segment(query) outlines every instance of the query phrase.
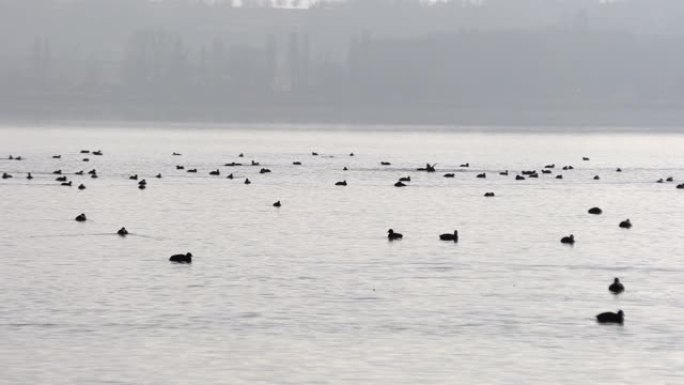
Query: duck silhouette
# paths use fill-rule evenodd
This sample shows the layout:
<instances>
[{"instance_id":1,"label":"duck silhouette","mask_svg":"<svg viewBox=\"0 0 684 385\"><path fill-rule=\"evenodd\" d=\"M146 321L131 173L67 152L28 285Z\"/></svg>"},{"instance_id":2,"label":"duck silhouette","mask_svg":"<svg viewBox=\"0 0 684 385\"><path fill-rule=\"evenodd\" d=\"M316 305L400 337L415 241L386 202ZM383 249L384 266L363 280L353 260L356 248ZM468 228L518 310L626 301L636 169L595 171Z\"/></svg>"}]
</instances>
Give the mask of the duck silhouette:
<instances>
[{"instance_id":1,"label":"duck silhouette","mask_svg":"<svg viewBox=\"0 0 684 385\"><path fill-rule=\"evenodd\" d=\"M575 239L573 234L569 234L571 235L563 237L561 239L561 243L563 244L567 244L572 245L575 243Z\"/></svg>"},{"instance_id":2,"label":"duck silhouette","mask_svg":"<svg viewBox=\"0 0 684 385\"><path fill-rule=\"evenodd\" d=\"M32 180L33 178L32 174L30 173L32 172L28 172L27 174L27 178L28 180Z\"/></svg>"},{"instance_id":3,"label":"duck silhouette","mask_svg":"<svg viewBox=\"0 0 684 385\"><path fill-rule=\"evenodd\" d=\"M407 185L401 181L397 181L394 185L396 187L406 187Z\"/></svg>"},{"instance_id":4,"label":"duck silhouette","mask_svg":"<svg viewBox=\"0 0 684 385\"><path fill-rule=\"evenodd\" d=\"M453 173L446 173L442 176L445 178L454 178L455 176L455 174Z\"/></svg>"},{"instance_id":5,"label":"duck silhouette","mask_svg":"<svg viewBox=\"0 0 684 385\"><path fill-rule=\"evenodd\" d=\"M123 227L117 231L117 233L118 235L123 237L129 234L129 233L125 227Z\"/></svg>"},{"instance_id":6,"label":"duck silhouette","mask_svg":"<svg viewBox=\"0 0 684 385\"><path fill-rule=\"evenodd\" d=\"M403 238L403 234L394 232L393 228L388 230L388 234L387 236L390 241L395 240L401 239Z\"/></svg>"},{"instance_id":7,"label":"duck silhouette","mask_svg":"<svg viewBox=\"0 0 684 385\"><path fill-rule=\"evenodd\" d=\"M248 185L252 183L251 182L247 177L244 182L244 184Z\"/></svg>"},{"instance_id":8,"label":"duck silhouette","mask_svg":"<svg viewBox=\"0 0 684 385\"><path fill-rule=\"evenodd\" d=\"M630 219L623 220L625 221L620 222L619 227L621 228L628 229L632 227L632 225Z\"/></svg>"},{"instance_id":9,"label":"duck silhouette","mask_svg":"<svg viewBox=\"0 0 684 385\"><path fill-rule=\"evenodd\" d=\"M503 176L507 176L509 175L509 171L508 170L504 170L506 171L499 172L499 175Z\"/></svg>"},{"instance_id":10,"label":"duck silhouette","mask_svg":"<svg viewBox=\"0 0 684 385\"><path fill-rule=\"evenodd\" d=\"M294 161L293 164L294 165L302 165L302 162L298 161Z\"/></svg>"},{"instance_id":11,"label":"duck silhouette","mask_svg":"<svg viewBox=\"0 0 684 385\"><path fill-rule=\"evenodd\" d=\"M79 190L85 190L86 188L87 187L83 184L80 184L78 187Z\"/></svg>"},{"instance_id":12,"label":"duck silhouette","mask_svg":"<svg viewBox=\"0 0 684 385\"><path fill-rule=\"evenodd\" d=\"M624 285L620 282L619 278L615 277L613 282L609 287L609 291L616 295L622 293L625 289L624 290Z\"/></svg>"},{"instance_id":13,"label":"duck silhouette","mask_svg":"<svg viewBox=\"0 0 684 385\"><path fill-rule=\"evenodd\" d=\"M80 222L85 222L87 219L85 214L83 213L82 213L75 217L75 221Z\"/></svg>"},{"instance_id":14,"label":"duck silhouette","mask_svg":"<svg viewBox=\"0 0 684 385\"><path fill-rule=\"evenodd\" d=\"M598 207L594 207L588 210L588 212L589 214L598 215L602 214L602 209L601 209Z\"/></svg>"},{"instance_id":15,"label":"duck silhouette","mask_svg":"<svg viewBox=\"0 0 684 385\"><path fill-rule=\"evenodd\" d=\"M411 181L411 177L409 176L405 177L403 177L399 178L399 181L404 182L409 182Z\"/></svg>"},{"instance_id":16,"label":"duck silhouette","mask_svg":"<svg viewBox=\"0 0 684 385\"><path fill-rule=\"evenodd\" d=\"M520 175L516 175L515 180L518 181L525 180L525 177L524 177Z\"/></svg>"},{"instance_id":17,"label":"duck silhouette","mask_svg":"<svg viewBox=\"0 0 684 385\"><path fill-rule=\"evenodd\" d=\"M281 207L282 205L280 200L274 203L273 204L274 207Z\"/></svg>"},{"instance_id":18,"label":"duck silhouette","mask_svg":"<svg viewBox=\"0 0 684 385\"><path fill-rule=\"evenodd\" d=\"M217 170L211 171L210 170L209 175L216 176L220 175L220 173L219 169L215 169Z\"/></svg>"},{"instance_id":19,"label":"duck silhouette","mask_svg":"<svg viewBox=\"0 0 684 385\"><path fill-rule=\"evenodd\" d=\"M495 197L495 193L493 192L486 192L484 195L484 197Z\"/></svg>"},{"instance_id":20,"label":"duck silhouette","mask_svg":"<svg viewBox=\"0 0 684 385\"><path fill-rule=\"evenodd\" d=\"M335 186L347 186L347 184L346 180L344 180L342 181L337 182L336 181Z\"/></svg>"},{"instance_id":21,"label":"duck silhouette","mask_svg":"<svg viewBox=\"0 0 684 385\"><path fill-rule=\"evenodd\" d=\"M554 178L559 179L563 179L563 175L561 174L559 174Z\"/></svg>"},{"instance_id":22,"label":"duck silhouette","mask_svg":"<svg viewBox=\"0 0 684 385\"><path fill-rule=\"evenodd\" d=\"M260 174L271 173L271 170L266 168L262 168L260 171Z\"/></svg>"},{"instance_id":23,"label":"duck silhouette","mask_svg":"<svg viewBox=\"0 0 684 385\"><path fill-rule=\"evenodd\" d=\"M453 234L449 233L442 234L439 236L440 240L445 241L449 241L458 242L459 239L457 230L454 230Z\"/></svg>"},{"instance_id":24,"label":"duck silhouette","mask_svg":"<svg viewBox=\"0 0 684 385\"><path fill-rule=\"evenodd\" d=\"M72 185L72 181L68 181L70 182L63 182L62 181L61 186L71 187Z\"/></svg>"},{"instance_id":25,"label":"duck silhouette","mask_svg":"<svg viewBox=\"0 0 684 385\"><path fill-rule=\"evenodd\" d=\"M603 324L608 323L623 324L624 320L624 313L621 309L616 313L610 312L606 312L596 315L597 322Z\"/></svg>"},{"instance_id":26,"label":"duck silhouette","mask_svg":"<svg viewBox=\"0 0 684 385\"><path fill-rule=\"evenodd\" d=\"M178 254L172 255L169 259L169 261L175 263L188 264L192 263L192 255L189 251L185 254Z\"/></svg>"}]
</instances>

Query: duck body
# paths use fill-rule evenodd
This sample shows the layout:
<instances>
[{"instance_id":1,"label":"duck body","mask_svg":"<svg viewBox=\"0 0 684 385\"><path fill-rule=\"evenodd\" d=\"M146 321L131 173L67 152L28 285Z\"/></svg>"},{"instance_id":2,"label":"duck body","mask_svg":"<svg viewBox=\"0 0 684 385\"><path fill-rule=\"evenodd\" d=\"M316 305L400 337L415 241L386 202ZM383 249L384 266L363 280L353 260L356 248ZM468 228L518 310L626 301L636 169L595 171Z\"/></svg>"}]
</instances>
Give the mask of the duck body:
<instances>
[{"instance_id":1,"label":"duck body","mask_svg":"<svg viewBox=\"0 0 684 385\"><path fill-rule=\"evenodd\" d=\"M602 209L601 209L598 207L594 207L588 210L588 212L589 214L598 215L602 214Z\"/></svg>"},{"instance_id":2,"label":"duck body","mask_svg":"<svg viewBox=\"0 0 684 385\"><path fill-rule=\"evenodd\" d=\"M336 186L347 186L347 183L345 179L344 181L340 181L335 183Z\"/></svg>"},{"instance_id":3,"label":"duck body","mask_svg":"<svg viewBox=\"0 0 684 385\"><path fill-rule=\"evenodd\" d=\"M455 229L453 233L448 233L442 234L439 236L440 240L445 241L449 241L458 242L459 237L458 236L458 231L456 230Z\"/></svg>"},{"instance_id":4,"label":"duck body","mask_svg":"<svg viewBox=\"0 0 684 385\"><path fill-rule=\"evenodd\" d=\"M188 252L188 253L184 254L180 254L172 255L169 259L170 262L177 263L188 264L192 263L192 254Z\"/></svg>"},{"instance_id":5,"label":"duck body","mask_svg":"<svg viewBox=\"0 0 684 385\"><path fill-rule=\"evenodd\" d=\"M123 237L129 234L129 233L125 227L123 227L117 231L117 233L118 235Z\"/></svg>"},{"instance_id":6,"label":"duck body","mask_svg":"<svg viewBox=\"0 0 684 385\"><path fill-rule=\"evenodd\" d=\"M402 239L403 238L403 234L394 232L394 230L389 228L387 237L390 241Z\"/></svg>"},{"instance_id":7,"label":"duck body","mask_svg":"<svg viewBox=\"0 0 684 385\"><path fill-rule=\"evenodd\" d=\"M561 243L563 244L567 244L572 245L575 243L575 239L573 234L569 234L571 235L563 237L561 239Z\"/></svg>"},{"instance_id":8,"label":"duck body","mask_svg":"<svg viewBox=\"0 0 684 385\"><path fill-rule=\"evenodd\" d=\"M620 310L616 313L610 312L606 312L596 315L597 322L604 324L623 324L624 320L624 314L622 310Z\"/></svg>"},{"instance_id":9,"label":"duck body","mask_svg":"<svg viewBox=\"0 0 684 385\"><path fill-rule=\"evenodd\" d=\"M75 217L75 221L80 222L85 222L87 219L86 215L83 213L82 213Z\"/></svg>"},{"instance_id":10,"label":"duck body","mask_svg":"<svg viewBox=\"0 0 684 385\"><path fill-rule=\"evenodd\" d=\"M406 187L407 185L401 181L397 181L394 185L396 187Z\"/></svg>"},{"instance_id":11,"label":"duck body","mask_svg":"<svg viewBox=\"0 0 684 385\"><path fill-rule=\"evenodd\" d=\"M632 227L631 221L629 219L623 220L625 221L620 222L619 227L624 229L628 229Z\"/></svg>"},{"instance_id":12,"label":"duck body","mask_svg":"<svg viewBox=\"0 0 684 385\"><path fill-rule=\"evenodd\" d=\"M625 289L624 290L624 285L620 282L619 278L614 278L614 279L613 283L609 286L609 291L614 294L618 294L622 293Z\"/></svg>"}]
</instances>

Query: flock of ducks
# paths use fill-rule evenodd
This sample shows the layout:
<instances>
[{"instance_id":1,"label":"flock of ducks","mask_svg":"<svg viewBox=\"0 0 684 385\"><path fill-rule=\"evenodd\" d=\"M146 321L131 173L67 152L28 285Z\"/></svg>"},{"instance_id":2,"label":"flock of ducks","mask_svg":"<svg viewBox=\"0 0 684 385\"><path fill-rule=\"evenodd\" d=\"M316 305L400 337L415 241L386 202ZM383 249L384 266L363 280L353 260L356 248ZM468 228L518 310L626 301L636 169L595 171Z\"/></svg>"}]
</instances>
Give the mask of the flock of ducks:
<instances>
[{"instance_id":1,"label":"flock of ducks","mask_svg":"<svg viewBox=\"0 0 684 385\"><path fill-rule=\"evenodd\" d=\"M613 323L622 324L624 320L624 312L620 309L617 313L609 312L599 314L595 317L599 323ZM192 263L192 254L188 252L184 254L174 254L168 260L173 263L188 264ZM524 170L515 175L515 180L524 180L528 178L539 178L539 172L535 170ZM613 282L609 287L609 291L616 295L622 293L625 289L619 278L614 278ZM53 175L58 175L55 180L62 186L73 186L61 169L52 172ZM439 234L439 240L458 243L459 239L458 229L451 233ZM389 228L386 235L389 241L402 240L404 235ZM139 178L138 174L133 174L127 179L137 181L138 189L145 190L148 181ZM420 167L415 170L435 174L437 164L426 163L425 167ZM400 177L394 185L396 187L405 187L412 181L410 176ZM575 241L575 235L571 234L560 239L561 244L573 245ZM556 165L548 164L541 169L541 174L551 174ZM633 226L629 218L619 223L619 227L623 229L629 229ZM91 154L95 156L103 156L103 152L99 150L95 151L81 150L80 154ZM588 210L588 214L599 215L603 213L602 209L598 207L593 207ZM183 170L189 173L198 173L196 168L187 169L182 165L176 165L176 170ZM123 226L115 233L123 238L130 232ZM88 219L84 212L75 217L76 222L84 222ZM92 169L86 173L93 179L98 178L97 169ZM241 162L224 163L224 167L234 167L243 166ZM656 183L674 182L673 176L659 179ZM220 168L208 172L212 176L221 176ZM476 173L476 178L483 179L487 178L486 172ZM6 159L20 161L24 157L11 155ZM348 184L346 180L335 182L335 186L347 186ZM455 178L455 173L449 172L442 175L446 178ZM4 171L1 179L8 179L14 176ZM261 168L258 174L266 174L272 171L266 168ZM575 169L572 165L562 166L563 171ZM484 197L495 197L495 192L485 192ZM253 160L248 164L252 166L260 166L259 162ZM509 176L509 170L498 172L502 176ZM272 205L277 208L282 206L281 201L277 201ZM470 163L463 163L458 167L465 168L470 167ZM390 162L382 161L380 166L391 166ZM86 172L82 170L74 173L74 175L85 175ZM235 179L234 173L229 173L226 179ZM79 184L77 189L82 190L86 189L85 184ZM26 178L30 180L34 178L31 172L28 172ZM293 161L293 165L302 166L302 161ZM684 189L684 183L676 185L676 189ZM244 184L251 184L250 178L245 177ZM182 156L181 152L173 152L171 156ZM53 155L52 159L61 159L62 155ZM557 174L555 179L563 179L563 174ZM162 173L157 173L155 178L162 178ZM312 152L311 156L319 156L318 152ZM89 158L85 157L81 161L90 162ZM583 157L582 161L589 161L589 157ZM245 155L241 153L237 156L242 159ZM617 168L615 172L622 172L622 168ZM593 179L598 180L601 178L597 175ZM353 152L348 156L354 156ZM349 170L345 166L344 171Z\"/></svg>"}]
</instances>

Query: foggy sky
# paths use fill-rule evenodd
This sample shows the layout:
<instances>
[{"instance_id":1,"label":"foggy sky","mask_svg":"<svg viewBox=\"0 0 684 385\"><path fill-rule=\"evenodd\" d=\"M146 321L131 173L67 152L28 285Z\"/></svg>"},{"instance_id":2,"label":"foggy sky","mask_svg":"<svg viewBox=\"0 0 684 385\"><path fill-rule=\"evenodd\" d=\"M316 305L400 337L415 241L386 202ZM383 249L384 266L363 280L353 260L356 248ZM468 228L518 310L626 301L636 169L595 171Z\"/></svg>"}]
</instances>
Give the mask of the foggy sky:
<instances>
[{"instance_id":1,"label":"foggy sky","mask_svg":"<svg viewBox=\"0 0 684 385\"><path fill-rule=\"evenodd\" d=\"M306 9L307 2L252 0L237 8L227 1L146 0L0 0L0 120L111 120L256 121L300 121L513 124L583 123L590 124L684 124L684 51L684 2L677 0L630 0L606 2L591 0L493 0L428 3L415 0L351 0L347 2L319 2Z\"/></svg>"}]
</instances>

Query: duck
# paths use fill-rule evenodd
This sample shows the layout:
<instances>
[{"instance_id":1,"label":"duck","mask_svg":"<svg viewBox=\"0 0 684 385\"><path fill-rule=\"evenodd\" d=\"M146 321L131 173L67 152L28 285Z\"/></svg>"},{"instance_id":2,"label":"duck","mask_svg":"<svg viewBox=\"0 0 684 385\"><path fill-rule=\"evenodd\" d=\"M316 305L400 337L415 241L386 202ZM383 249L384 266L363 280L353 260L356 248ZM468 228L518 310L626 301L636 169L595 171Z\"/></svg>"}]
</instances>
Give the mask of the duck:
<instances>
[{"instance_id":1,"label":"duck","mask_svg":"<svg viewBox=\"0 0 684 385\"><path fill-rule=\"evenodd\" d=\"M661 178L657 180L656 183L664 183L664 179L662 178Z\"/></svg>"},{"instance_id":2,"label":"duck","mask_svg":"<svg viewBox=\"0 0 684 385\"><path fill-rule=\"evenodd\" d=\"M455 176L455 174L453 173L446 173L442 176L445 178L454 178Z\"/></svg>"},{"instance_id":3,"label":"duck","mask_svg":"<svg viewBox=\"0 0 684 385\"><path fill-rule=\"evenodd\" d=\"M189 251L185 254L178 254L172 255L169 259L170 262L177 263L188 264L192 263L192 255Z\"/></svg>"},{"instance_id":4,"label":"duck","mask_svg":"<svg viewBox=\"0 0 684 385\"><path fill-rule=\"evenodd\" d=\"M351 157L355 156L356 155L352 152L348 155Z\"/></svg>"},{"instance_id":5,"label":"duck","mask_svg":"<svg viewBox=\"0 0 684 385\"><path fill-rule=\"evenodd\" d=\"M573 234L568 235L570 236L565 236L561 238L561 243L563 244L567 244L572 245L575 243L575 239Z\"/></svg>"},{"instance_id":6,"label":"duck","mask_svg":"<svg viewBox=\"0 0 684 385\"><path fill-rule=\"evenodd\" d=\"M399 178L399 181L404 182L409 182L411 181L411 177L409 176L405 177L403 177Z\"/></svg>"},{"instance_id":7,"label":"duck","mask_svg":"<svg viewBox=\"0 0 684 385\"><path fill-rule=\"evenodd\" d=\"M53 155L52 158L55 159L61 159L61 155Z\"/></svg>"},{"instance_id":8,"label":"duck","mask_svg":"<svg viewBox=\"0 0 684 385\"><path fill-rule=\"evenodd\" d=\"M382 161L380 162L382 166L390 166L391 164L391 163L386 161Z\"/></svg>"},{"instance_id":9,"label":"duck","mask_svg":"<svg viewBox=\"0 0 684 385\"><path fill-rule=\"evenodd\" d=\"M551 174L552 172L552 170L548 169L543 169L541 170L542 174Z\"/></svg>"},{"instance_id":10,"label":"duck","mask_svg":"<svg viewBox=\"0 0 684 385\"><path fill-rule=\"evenodd\" d=\"M142 190L146 189L146 184L139 184L138 187L141 191Z\"/></svg>"},{"instance_id":11,"label":"duck","mask_svg":"<svg viewBox=\"0 0 684 385\"><path fill-rule=\"evenodd\" d=\"M299 166L300 165L302 165L302 162L298 161L295 161L291 164Z\"/></svg>"},{"instance_id":12,"label":"duck","mask_svg":"<svg viewBox=\"0 0 684 385\"><path fill-rule=\"evenodd\" d=\"M129 234L129 233L125 227L123 227L117 231L117 233L118 235L123 237Z\"/></svg>"},{"instance_id":13,"label":"duck","mask_svg":"<svg viewBox=\"0 0 684 385\"><path fill-rule=\"evenodd\" d=\"M632 227L632 225L630 219L627 219L619 223L619 227L621 228L628 229Z\"/></svg>"},{"instance_id":14,"label":"duck","mask_svg":"<svg viewBox=\"0 0 684 385\"><path fill-rule=\"evenodd\" d=\"M531 178L538 178L539 176L536 172L535 173L529 174L528 177Z\"/></svg>"},{"instance_id":15,"label":"duck","mask_svg":"<svg viewBox=\"0 0 684 385\"><path fill-rule=\"evenodd\" d=\"M453 234L449 233L442 234L439 236L440 240L445 241L449 241L458 242L458 231L456 230L454 230Z\"/></svg>"},{"instance_id":16,"label":"duck","mask_svg":"<svg viewBox=\"0 0 684 385\"><path fill-rule=\"evenodd\" d=\"M100 150L99 150L92 152L93 155L98 156L102 156L103 154L104 153Z\"/></svg>"},{"instance_id":17,"label":"duck","mask_svg":"<svg viewBox=\"0 0 684 385\"><path fill-rule=\"evenodd\" d=\"M180 165L176 165L176 170L183 170L184 168L184 166Z\"/></svg>"},{"instance_id":18,"label":"duck","mask_svg":"<svg viewBox=\"0 0 684 385\"><path fill-rule=\"evenodd\" d=\"M93 175L97 173L96 169L90 169L92 170L88 171L88 174Z\"/></svg>"},{"instance_id":19,"label":"duck","mask_svg":"<svg viewBox=\"0 0 684 385\"><path fill-rule=\"evenodd\" d=\"M209 175L216 176L220 175L220 173L219 169L215 169L217 170L211 171L210 170Z\"/></svg>"},{"instance_id":20,"label":"duck","mask_svg":"<svg viewBox=\"0 0 684 385\"><path fill-rule=\"evenodd\" d=\"M234 177L232 173L228 175L227 178L228 179L234 179Z\"/></svg>"},{"instance_id":21,"label":"duck","mask_svg":"<svg viewBox=\"0 0 684 385\"><path fill-rule=\"evenodd\" d=\"M582 157L582 160L584 161L588 161L591 159L588 157Z\"/></svg>"},{"instance_id":22,"label":"duck","mask_svg":"<svg viewBox=\"0 0 684 385\"><path fill-rule=\"evenodd\" d=\"M67 181L67 177L66 176L63 176L55 178L55 181L60 182L65 182Z\"/></svg>"},{"instance_id":23,"label":"duck","mask_svg":"<svg viewBox=\"0 0 684 385\"><path fill-rule=\"evenodd\" d=\"M159 179L163 178L162 177L162 174L160 173L158 173L155 177Z\"/></svg>"},{"instance_id":24,"label":"duck","mask_svg":"<svg viewBox=\"0 0 684 385\"><path fill-rule=\"evenodd\" d=\"M621 168L617 168L616 171L617 172L622 172L622 169Z\"/></svg>"},{"instance_id":25,"label":"duck","mask_svg":"<svg viewBox=\"0 0 684 385\"><path fill-rule=\"evenodd\" d=\"M620 282L619 278L615 277L613 282L609 287L609 291L616 295L622 293L625 289L624 290L624 285Z\"/></svg>"},{"instance_id":26,"label":"duck","mask_svg":"<svg viewBox=\"0 0 684 385\"><path fill-rule=\"evenodd\" d=\"M190 173L197 173L197 169L195 168L193 169L188 169L187 172Z\"/></svg>"},{"instance_id":27,"label":"duck","mask_svg":"<svg viewBox=\"0 0 684 385\"><path fill-rule=\"evenodd\" d=\"M78 171L73 174L78 175L80 175L78 176L84 175L84 171L83 170L79 170L81 171Z\"/></svg>"},{"instance_id":28,"label":"duck","mask_svg":"<svg viewBox=\"0 0 684 385\"><path fill-rule=\"evenodd\" d=\"M348 171L348 169L345 165L345 167L343 167L343 171Z\"/></svg>"},{"instance_id":29,"label":"duck","mask_svg":"<svg viewBox=\"0 0 684 385\"><path fill-rule=\"evenodd\" d=\"M397 181L394 185L396 187L406 187L407 185L401 181Z\"/></svg>"},{"instance_id":30,"label":"duck","mask_svg":"<svg viewBox=\"0 0 684 385\"><path fill-rule=\"evenodd\" d=\"M597 175L592 178L595 180L600 180L600 179L599 175Z\"/></svg>"},{"instance_id":31,"label":"duck","mask_svg":"<svg viewBox=\"0 0 684 385\"><path fill-rule=\"evenodd\" d=\"M182 154L177 152L173 152L172 155L173 156L181 156Z\"/></svg>"},{"instance_id":32,"label":"duck","mask_svg":"<svg viewBox=\"0 0 684 385\"><path fill-rule=\"evenodd\" d=\"M56 170L51 173L55 175L60 175L62 174L62 170L60 169L61 170Z\"/></svg>"},{"instance_id":33,"label":"duck","mask_svg":"<svg viewBox=\"0 0 684 385\"><path fill-rule=\"evenodd\" d=\"M72 185L72 181L68 181L70 182L63 182L62 181L61 186L71 187Z\"/></svg>"},{"instance_id":34,"label":"duck","mask_svg":"<svg viewBox=\"0 0 684 385\"><path fill-rule=\"evenodd\" d=\"M259 166L260 164L260 163L253 160L251 162L252 167L253 166Z\"/></svg>"},{"instance_id":35,"label":"duck","mask_svg":"<svg viewBox=\"0 0 684 385\"><path fill-rule=\"evenodd\" d=\"M335 186L347 186L347 184L346 180L344 180L342 181L337 182L336 181Z\"/></svg>"},{"instance_id":36,"label":"duck","mask_svg":"<svg viewBox=\"0 0 684 385\"><path fill-rule=\"evenodd\" d=\"M515 179L516 181L525 180L525 177L524 177L520 175L516 175Z\"/></svg>"},{"instance_id":37,"label":"duck","mask_svg":"<svg viewBox=\"0 0 684 385\"><path fill-rule=\"evenodd\" d=\"M507 176L509 175L509 171L508 170L504 170L506 171L499 172L499 175L503 176Z\"/></svg>"},{"instance_id":38,"label":"duck","mask_svg":"<svg viewBox=\"0 0 684 385\"><path fill-rule=\"evenodd\" d=\"M136 174L129 176L129 180L138 180L138 175Z\"/></svg>"},{"instance_id":39,"label":"duck","mask_svg":"<svg viewBox=\"0 0 684 385\"><path fill-rule=\"evenodd\" d=\"M274 203L273 204L274 207L281 207L282 205L280 200Z\"/></svg>"},{"instance_id":40,"label":"duck","mask_svg":"<svg viewBox=\"0 0 684 385\"><path fill-rule=\"evenodd\" d=\"M469 163L463 163L465 164L461 164L460 167L466 168L470 166Z\"/></svg>"},{"instance_id":41,"label":"duck","mask_svg":"<svg viewBox=\"0 0 684 385\"><path fill-rule=\"evenodd\" d=\"M559 179L563 179L563 175L561 174L559 174L554 178Z\"/></svg>"},{"instance_id":42,"label":"duck","mask_svg":"<svg viewBox=\"0 0 684 385\"><path fill-rule=\"evenodd\" d=\"M93 179L97 179L98 177L97 173L93 173L92 175L91 173L91 178Z\"/></svg>"},{"instance_id":43,"label":"duck","mask_svg":"<svg viewBox=\"0 0 684 385\"><path fill-rule=\"evenodd\" d=\"M311 155L313 156L317 156L320 154L317 152L312 152Z\"/></svg>"},{"instance_id":44,"label":"duck","mask_svg":"<svg viewBox=\"0 0 684 385\"><path fill-rule=\"evenodd\" d=\"M555 164L548 164L550 165L546 165L543 167L547 169L551 169L555 168Z\"/></svg>"},{"instance_id":45,"label":"duck","mask_svg":"<svg viewBox=\"0 0 684 385\"><path fill-rule=\"evenodd\" d=\"M395 240L401 239L403 238L403 234L394 232L393 228L388 230L388 234L387 236L390 241Z\"/></svg>"},{"instance_id":46,"label":"duck","mask_svg":"<svg viewBox=\"0 0 684 385\"><path fill-rule=\"evenodd\" d=\"M139 185L146 185L147 183L145 179L143 179L139 181L138 184Z\"/></svg>"},{"instance_id":47,"label":"duck","mask_svg":"<svg viewBox=\"0 0 684 385\"><path fill-rule=\"evenodd\" d=\"M85 222L87 219L85 214L83 213L82 213L75 217L75 221L80 222Z\"/></svg>"},{"instance_id":48,"label":"duck","mask_svg":"<svg viewBox=\"0 0 684 385\"><path fill-rule=\"evenodd\" d=\"M673 182L673 177L671 176L669 177L667 177L666 182Z\"/></svg>"},{"instance_id":49,"label":"duck","mask_svg":"<svg viewBox=\"0 0 684 385\"><path fill-rule=\"evenodd\" d=\"M91 160L88 158L83 158L82 161L84 162L88 162Z\"/></svg>"},{"instance_id":50,"label":"duck","mask_svg":"<svg viewBox=\"0 0 684 385\"><path fill-rule=\"evenodd\" d=\"M484 195L484 197L495 197L495 193L493 192L486 192Z\"/></svg>"},{"instance_id":51,"label":"duck","mask_svg":"<svg viewBox=\"0 0 684 385\"><path fill-rule=\"evenodd\" d=\"M15 157L15 160L20 161L23 159L22 156L19 156Z\"/></svg>"},{"instance_id":52,"label":"duck","mask_svg":"<svg viewBox=\"0 0 684 385\"><path fill-rule=\"evenodd\" d=\"M238 156L238 157L243 158L244 158L244 153L240 153Z\"/></svg>"},{"instance_id":53,"label":"duck","mask_svg":"<svg viewBox=\"0 0 684 385\"><path fill-rule=\"evenodd\" d=\"M588 212L589 214L598 215L602 214L602 209L601 209L598 207L594 207L588 210Z\"/></svg>"},{"instance_id":54,"label":"duck","mask_svg":"<svg viewBox=\"0 0 684 385\"><path fill-rule=\"evenodd\" d=\"M251 182L247 177L244 182L244 184L248 185L252 183Z\"/></svg>"},{"instance_id":55,"label":"duck","mask_svg":"<svg viewBox=\"0 0 684 385\"><path fill-rule=\"evenodd\" d=\"M476 177L479 178L486 178L486 173L479 173L481 174L477 174Z\"/></svg>"},{"instance_id":56,"label":"duck","mask_svg":"<svg viewBox=\"0 0 684 385\"><path fill-rule=\"evenodd\" d=\"M79 190L85 190L86 188L87 187L83 184L80 184L78 187Z\"/></svg>"},{"instance_id":57,"label":"duck","mask_svg":"<svg viewBox=\"0 0 684 385\"><path fill-rule=\"evenodd\" d=\"M436 167L436 162L433 166L428 163L427 162L425 167L418 168L417 171L435 172L436 172L435 165Z\"/></svg>"},{"instance_id":58,"label":"duck","mask_svg":"<svg viewBox=\"0 0 684 385\"><path fill-rule=\"evenodd\" d=\"M596 318L598 323L608 323L623 324L624 320L624 313L621 309L617 313L609 312L605 312L597 315Z\"/></svg>"},{"instance_id":59,"label":"duck","mask_svg":"<svg viewBox=\"0 0 684 385\"><path fill-rule=\"evenodd\" d=\"M32 172L28 172L27 174L27 178L28 180L32 180L33 178L32 174L30 173Z\"/></svg>"},{"instance_id":60,"label":"duck","mask_svg":"<svg viewBox=\"0 0 684 385\"><path fill-rule=\"evenodd\" d=\"M271 173L271 170L266 168L262 168L260 171L260 174Z\"/></svg>"},{"instance_id":61,"label":"duck","mask_svg":"<svg viewBox=\"0 0 684 385\"><path fill-rule=\"evenodd\" d=\"M223 165L226 167L231 167L242 166L242 163L230 162L232 163L227 163Z\"/></svg>"},{"instance_id":62,"label":"duck","mask_svg":"<svg viewBox=\"0 0 684 385\"><path fill-rule=\"evenodd\" d=\"M83 154L89 154L90 152L90 150L81 150L80 153Z\"/></svg>"},{"instance_id":63,"label":"duck","mask_svg":"<svg viewBox=\"0 0 684 385\"><path fill-rule=\"evenodd\" d=\"M684 183L680 184L675 187L678 189L684 189Z\"/></svg>"}]
</instances>

